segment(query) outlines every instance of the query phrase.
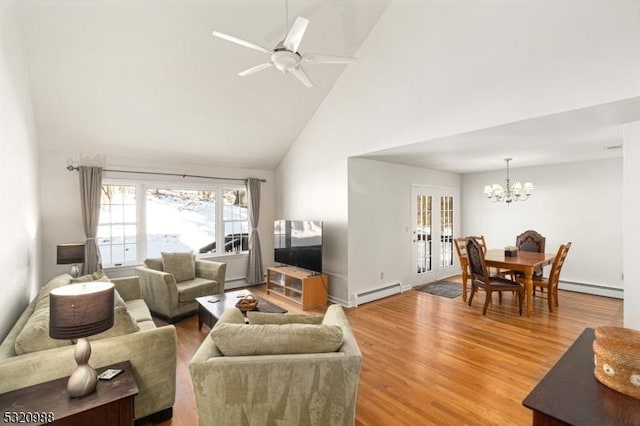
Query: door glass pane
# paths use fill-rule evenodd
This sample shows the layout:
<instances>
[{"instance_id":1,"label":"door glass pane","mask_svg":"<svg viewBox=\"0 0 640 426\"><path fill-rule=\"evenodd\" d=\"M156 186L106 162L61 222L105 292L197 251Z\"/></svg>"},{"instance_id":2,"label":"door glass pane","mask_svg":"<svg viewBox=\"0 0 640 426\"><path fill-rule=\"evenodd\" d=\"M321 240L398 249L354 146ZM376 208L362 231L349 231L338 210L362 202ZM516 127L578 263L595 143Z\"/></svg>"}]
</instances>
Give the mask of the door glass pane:
<instances>
[{"instance_id":1,"label":"door glass pane","mask_svg":"<svg viewBox=\"0 0 640 426\"><path fill-rule=\"evenodd\" d=\"M416 204L416 222L415 226L416 238L416 257L417 273L419 274L432 271L432 234L431 230L432 220L432 204L431 206L432 197L424 195L417 195Z\"/></svg>"},{"instance_id":2,"label":"door glass pane","mask_svg":"<svg viewBox=\"0 0 640 426\"><path fill-rule=\"evenodd\" d=\"M449 196L441 197L441 210L440 214L441 222L440 226L441 252L441 267L445 268L453 266L453 234L453 197Z\"/></svg>"}]
</instances>

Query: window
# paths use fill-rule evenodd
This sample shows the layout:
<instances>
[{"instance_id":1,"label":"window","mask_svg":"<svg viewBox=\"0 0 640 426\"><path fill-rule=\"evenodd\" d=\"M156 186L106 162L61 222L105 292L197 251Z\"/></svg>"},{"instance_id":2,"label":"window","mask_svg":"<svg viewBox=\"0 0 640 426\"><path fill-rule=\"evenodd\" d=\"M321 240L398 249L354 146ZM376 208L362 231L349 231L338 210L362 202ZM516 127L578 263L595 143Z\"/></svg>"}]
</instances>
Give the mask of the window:
<instances>
[{"instance_id":1,"label":"window","mask_svg":"<svg viewBox=\"0 0 640 426\"><path fill-rule=\"evenodd\" d=\"M140 264L145 258L160 257L162 252L182 252L189 251L199 254L227 254L248 251L248 207L246 185L200 184L188 187L152 182L121 182L106 178L102 187L101 211L98 234L98 242L104 266L117 266L129 264Z\"/></svg>"},{"instance_id":2,"label":"window","mask_svg":"<svg viewBox=\"0 0 640 426\"><path fill-rule=\"evenodd\" d=\"M97 242L104 265L112 265L134 263L137 259L138 245L137 241L136 198L136 187L128 185L102 185L100 217L97 235Z\"/></svg>"},{"instance_id":3,"label":"window","mask_svg":"<svg viewBox=\"0 0 640 426\"><path fill-rule=\"evenodd\" d=\"M215 191L152 188L154 189L146 189L146 246L147 257L160 257L162 252L181 252L190 251L198 253L215 253L215 217L216 195Z\"/></svg>"},{"instance_id":4,"label":"window","mask_svg":"<svg viewBox=\"0 0 640 426\"><path fill-rule=\"evenodd\" d=\"M244 251L248 250L248 212L247 193L246 189L240 189L236 190L224 190L223 195L224 203L223 216L225 235L225 244L224 249L226 253Z\"/></svg>"}]
</instances>

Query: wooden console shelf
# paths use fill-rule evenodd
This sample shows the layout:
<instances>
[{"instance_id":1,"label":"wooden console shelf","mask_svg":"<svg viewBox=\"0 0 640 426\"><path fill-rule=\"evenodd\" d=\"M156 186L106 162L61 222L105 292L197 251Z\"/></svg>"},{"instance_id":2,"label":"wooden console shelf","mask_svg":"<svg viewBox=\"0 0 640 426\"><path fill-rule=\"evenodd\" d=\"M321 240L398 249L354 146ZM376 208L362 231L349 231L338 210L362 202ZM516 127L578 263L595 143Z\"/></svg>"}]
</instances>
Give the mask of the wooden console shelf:
<instances>
[{"instance_id":1,"label":"wooden console shelf","mask_svg":"<svg viewBox=\"0 0 640 426\"><path fill-rule=\"evenodd\" d=\"M282 266L284 267L267 267L267 294L273 294L277 295L302 306L302 310L308 310L313 308L326 306L327 300L328 278L326 274L310 274L308 271L296 269L292 267Z\"/></svg>"}]
</instances>

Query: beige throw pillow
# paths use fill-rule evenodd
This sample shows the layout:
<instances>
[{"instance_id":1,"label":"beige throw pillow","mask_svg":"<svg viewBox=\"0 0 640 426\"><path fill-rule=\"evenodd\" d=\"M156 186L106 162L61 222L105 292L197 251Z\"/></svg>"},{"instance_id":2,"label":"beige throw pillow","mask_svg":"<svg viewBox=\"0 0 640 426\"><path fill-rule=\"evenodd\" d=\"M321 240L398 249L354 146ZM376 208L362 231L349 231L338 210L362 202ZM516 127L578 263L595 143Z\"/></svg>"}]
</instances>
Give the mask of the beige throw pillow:
<instances>
[{"instance_id":1,"label":"beige throw pillow","mask_svg":"<svg viewBox=\"0 0 640 426\"><path fill-rule=\"evenodd\" d=\"M340 348L343 342L343 335L342 330L339 326L329 325L301 324L281 324L248 325L224 323L215 325L210 334L215 344L224 356L267 355L335 352Z\"/></svg>"},{"instance_id":2,"label":"beige throw pillow","mask_svg":"<svg viewBox=\"0 0 640 426\"><path fill-rule=\"evenodd\" d=\"M70 282L73 283L79 283L95 281L110 281L103 270L99 270L91 274L80 276L76 278L71 278Z\"/></svg>"},{"instance_id":3,"label":"beige throw pillow","mask_svg":"<svg viewBox=\"0 0 640 426\"><path fill-rule=\"evenodd\" d=\"M314 324L320 324L322 320L322 316L316 316L300 314L288 314L272 313L249 311L246 316L251 324L287 324L291 323Z\"/></svg>"},{"instance_id":4,"label":"beige throw pillow","mask_svg":"<svg viewBox=\"0 0 640 426\"><path fill-rule=\"evenodd\" d=\"M177 283L194 279L195 277L195 256L191 253L168 253L162 252L162 264L164 272L173 274Z\"/></svg>"},{"instance_id":5,"label":"beige throw pillow","mask_svg":"<svg viewBox=\"0 0 640 426\"><path fill-rule=\"evenodd\" d=\"M50 308L49 298L47 293L47 297L39 300L32 314L25 325L16 338L14 349L17 355L19 355L68 345L72 344L71 340L65 339L54 339L49 336ZM138 324L131 316L127 309L124 301L114 289L114 326L105 332L89 337L89 341L131 333L139 330Z\"/></svg>"},{"instance_id":6,"label":"beige throw pillow","mask_svg":"<svg viewBox=\"0 0 640 426\"><path fill-rule=\"evenodd\" d=\"M109 329L101 333L89 337L88 340L92 341L132 333L140 330L139 326L130 314L125 306L120 306L115 308L114 309L114 325Z\"/></svg>"},{"instance_id":7,"label":"beige throw pillow","mask_svg":"<svg viewBox=\"0 0 640 426\"><path fill-rule=\"evenodd\" d=\"M226 323L245 324L245 318L241 311L237 308L233 307L234 308L227 308L222 314L219 318L215 325L216 327ZM216 298L213 295L212 298Z\"/></svg>"},{"instance_id":8,"label":"beige throw pillow","mask_svg":"<svg viewBox=\"0 0 640 426\"><path fill-rule=\"evenodd\" d=\"M23 328L17 336L14 345L14 349L17 355L40 351L69 345L73 343L68 339L54 339L49 336L49 304L47 298L45 303L39 304L26 323Z\"/></svg>"},{"instance_id":9,"label":"beige throw pillow","mask_svg":"<svg viewBox=\"0 0 640 426\"><path fill-rule=\"evenodd\" d=\"M162 266L163 266L161 258L150 258L144 260L144 265L148 268L159 271L163 271Z\"/></svg>"},{"instance_id":10,"label":"beige throw pillow","mask_svg":"<svg viewBox=\"0 0 640 426\"><path fill-rule=\"evenodd\" d=\"M118 292L118 291L114 289L114 306L115 308L120 307L126 307L126 304L124 300Z\"/></svg>"}]
</instances>

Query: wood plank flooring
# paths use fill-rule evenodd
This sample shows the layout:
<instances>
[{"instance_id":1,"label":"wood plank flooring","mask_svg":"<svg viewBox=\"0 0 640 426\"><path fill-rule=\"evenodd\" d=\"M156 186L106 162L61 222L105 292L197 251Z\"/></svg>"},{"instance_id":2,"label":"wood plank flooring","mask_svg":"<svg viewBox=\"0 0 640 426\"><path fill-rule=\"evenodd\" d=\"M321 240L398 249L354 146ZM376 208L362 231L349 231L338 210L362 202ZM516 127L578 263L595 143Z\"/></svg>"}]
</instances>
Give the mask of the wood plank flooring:
<instances>
[{"instance_id":1,"label":"wood plank flooring","mask_svg":"<svg viewBox=\"0 0 640 426\"><path fill-rule=\"evenodd\" d=\"M560 291L560 307L550 314L545 299L535 296L532 317L518 317L517 305L508 294L500 306L495 295L485 318L481 313L484 293L478 294L470 308L461 298L449 299L412 290L346 311L364 357L358 393L356 425L522 425L531 424L531 412L520 403L585 328L603 325L622 325L622 300ZM197 412L187 364L209 331L206 325L198 332L196 314L177 323L178 342L177 394L173 418L160 424L164 426L192 426L197 424ZM293 312L300 313L300 309L276 296L266 296L263 285L251 290ZM321 309L308 313L322 314Z\"/></svg>"}]
</instances>

